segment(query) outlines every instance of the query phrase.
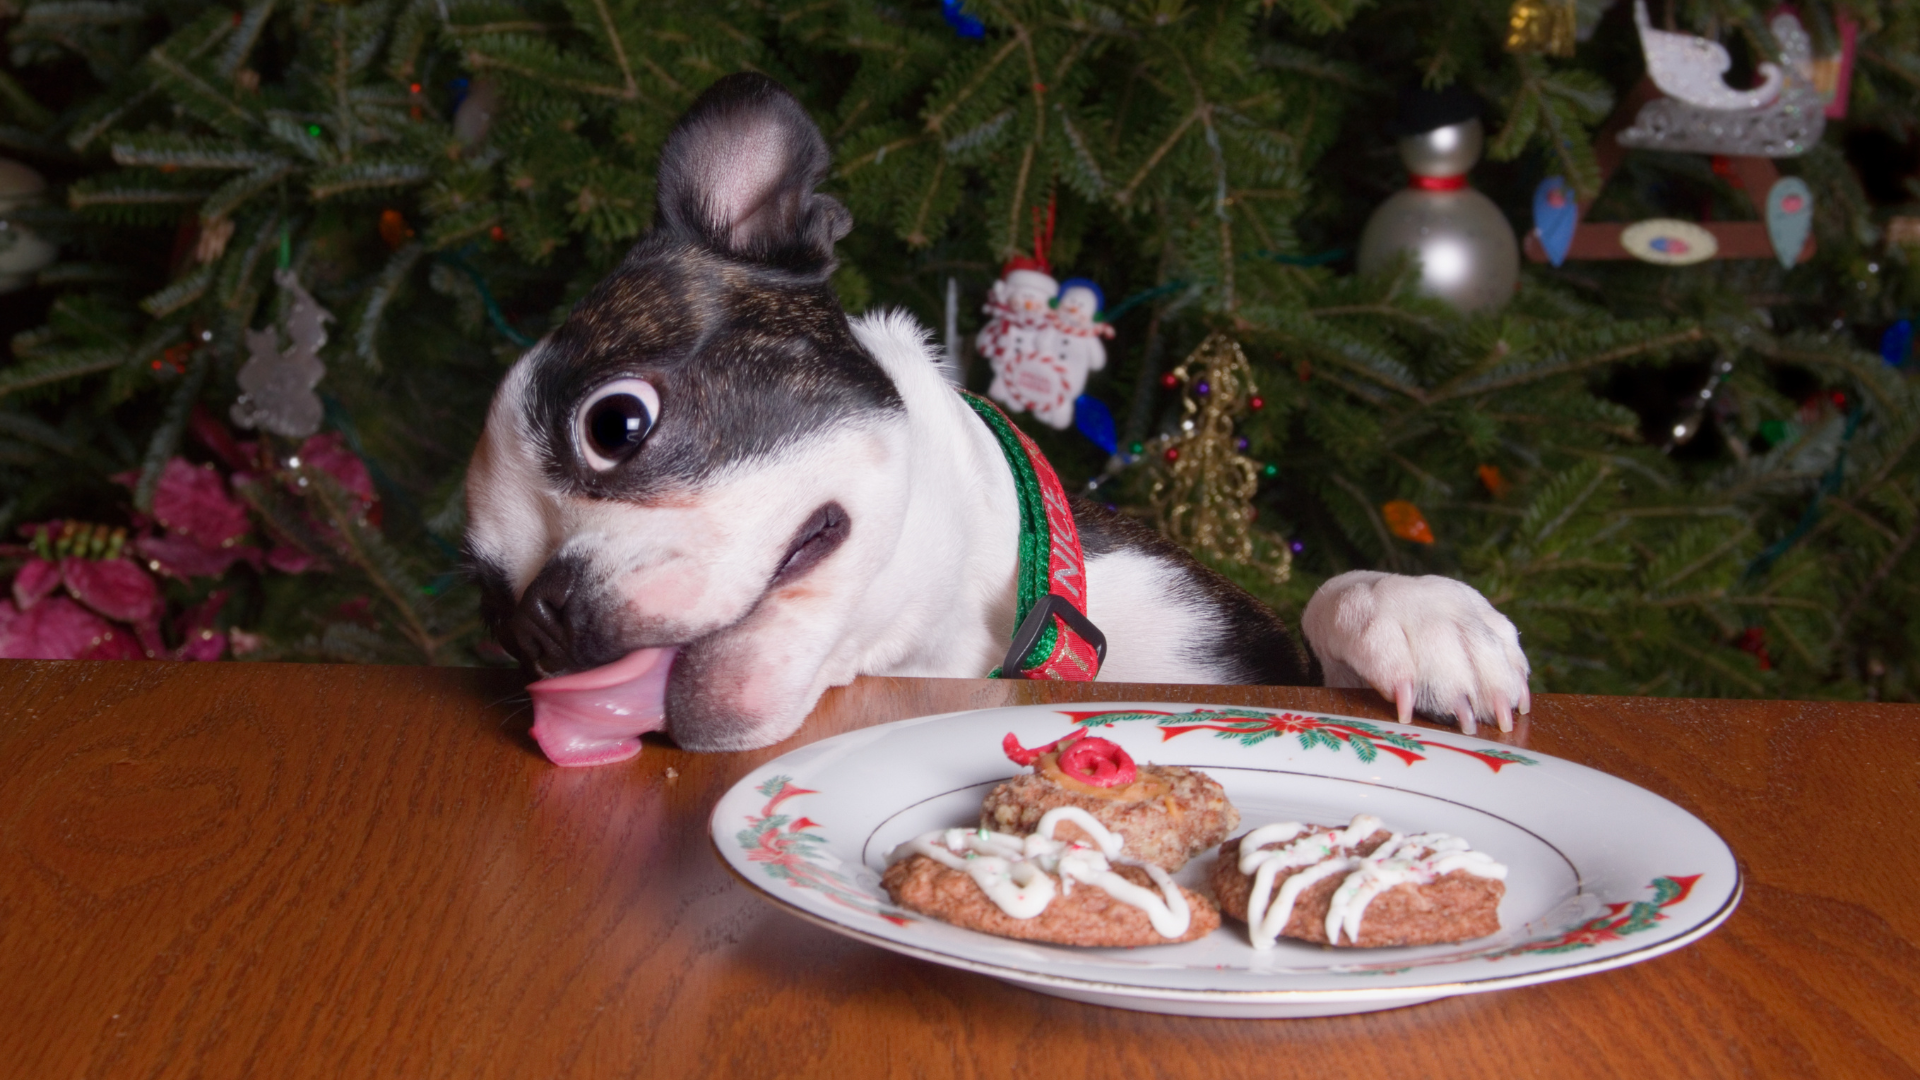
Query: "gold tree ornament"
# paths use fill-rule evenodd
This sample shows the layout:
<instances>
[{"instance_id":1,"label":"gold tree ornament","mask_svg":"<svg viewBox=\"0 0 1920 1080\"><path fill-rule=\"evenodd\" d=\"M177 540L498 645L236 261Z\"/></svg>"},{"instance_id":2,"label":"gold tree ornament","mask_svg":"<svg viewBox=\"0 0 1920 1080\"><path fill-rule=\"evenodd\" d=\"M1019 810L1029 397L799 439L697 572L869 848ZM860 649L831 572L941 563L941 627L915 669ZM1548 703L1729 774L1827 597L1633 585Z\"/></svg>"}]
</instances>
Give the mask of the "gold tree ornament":
<instances>
[{"instance_id":1,"label":"gold tree ornament","mask_svg":"<svg viewBox=\"0 0 1920 1080\"><path fill-rule=\"evenodd\" d=\"M1285 541L1255 528L1253 500L1262 472L1272 473L1240 451L1245 442L1235 434L1235 421L1262 405L1249 361L1235 340L1215 332L1169 374L1169 385L1181 387L1181 418L1175 430L1147 444L1144 456L1153 478L1147 501L1160 531L1174 541L1209 558L1258 570L1279 584L1290 576L1292 552ZM1262 558L1262 548L1278 552L1277 559Z\"/></svg>"},{"instance_id":2,"label":"gold tree ornament","mask_svg":"<svg viewBox=\"0 0 1920 1080\"><path fill-rule=\"evenodd\" d=\"M1542 54L1560 57L1572 57L1575 51L1577 14L1574 0L1515 0L1510 9L1505 47L1508 52Z\"/></svg>"}]
</instances>

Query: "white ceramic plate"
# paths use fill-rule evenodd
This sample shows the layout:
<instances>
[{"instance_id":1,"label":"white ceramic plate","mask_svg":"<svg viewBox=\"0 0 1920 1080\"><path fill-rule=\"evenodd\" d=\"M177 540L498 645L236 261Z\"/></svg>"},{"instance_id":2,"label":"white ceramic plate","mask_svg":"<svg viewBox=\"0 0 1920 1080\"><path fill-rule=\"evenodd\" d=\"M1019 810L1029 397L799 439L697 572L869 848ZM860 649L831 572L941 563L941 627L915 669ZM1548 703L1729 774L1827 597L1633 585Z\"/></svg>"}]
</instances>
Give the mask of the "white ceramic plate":
<instances>
[{"instance_id":1,"label":"white ceramic plate","mask_svg":"<svg viewBox=\"0 0 1920 1080\"><path fill-rule=\"evenodd\" d=\"M819 925L896 952L992 976L1050 994L1130 1009L1204 1016L1290 1017L1362 1012L1567 978L1636 963L1681 947L1708 933L1731 914L1742 893L1737 863L1725 843L1699 819L1651 792L1585 766L1452 733L1342 717L1223 707L1122 703L1002 708L919 718L841 735L786 754L744 778L717 804L710 828L717 850L732 869L783 907ZM977 823L980 802L991 786L1020 772L999 749L1010 730L1027 747L1056 740L1079 723L1120 744L1140 762L1200 767L1221 783L1243 816L1240 831L1275 820L1343 824L1360 811L1376 814L1394 830L1451 832L1510 867L1498 935L1450 946L1335 950L1283 939L1274 949L1257 952L1235 920L1195 943L1133 949L1083 949L1030 944L964 930L893 907L878 882L890 850L930 829ZM1213 856L1202 854L1176 876L1187 885L1203 880Z\"/></svg>"}]
</instances>

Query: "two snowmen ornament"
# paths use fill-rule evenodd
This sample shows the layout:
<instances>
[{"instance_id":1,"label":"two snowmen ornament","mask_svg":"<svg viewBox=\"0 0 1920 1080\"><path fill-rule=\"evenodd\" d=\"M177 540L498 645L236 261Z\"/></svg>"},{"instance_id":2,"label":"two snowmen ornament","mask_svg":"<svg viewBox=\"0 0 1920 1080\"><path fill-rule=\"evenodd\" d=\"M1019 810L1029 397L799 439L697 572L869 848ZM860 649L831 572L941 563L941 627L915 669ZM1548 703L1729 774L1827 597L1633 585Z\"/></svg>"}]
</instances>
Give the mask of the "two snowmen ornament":
<instances>
[{"instance_id":1,"label":"two snowmen ornament","mask_svg":"<svg viewBox=\"0 0 1920 1080\"><path fill-rule=\"evenodd\" d=\"M984 311L989 319L976 338L976 347L988 360L993 376L987 395L1013 412L1028 411L1047 425L1063 430L1073 423L1075 402L1085 386L1089 372L1103 369L1107 358L1101 339L1113 337L1113 329L1098 319L1103 300L1098 286L1085 278L1056 282L1043 262L1023 256L1009 261L1000 280L991 287Z\"/></svg>"}]
</instances>

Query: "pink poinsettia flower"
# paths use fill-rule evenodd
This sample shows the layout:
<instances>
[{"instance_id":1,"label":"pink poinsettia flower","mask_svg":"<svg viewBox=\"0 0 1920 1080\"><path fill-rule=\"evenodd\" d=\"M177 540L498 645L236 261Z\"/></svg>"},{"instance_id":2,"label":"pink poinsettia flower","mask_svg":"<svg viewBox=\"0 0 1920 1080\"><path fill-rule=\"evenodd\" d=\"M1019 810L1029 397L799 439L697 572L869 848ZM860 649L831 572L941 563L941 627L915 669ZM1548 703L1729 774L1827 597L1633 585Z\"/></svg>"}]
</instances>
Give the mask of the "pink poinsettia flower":
<instances>
[{"instance_id":1,"label":"pink poinsettia flower","mask_svg":"<svg viewBox=\"0 0 1920 1080\"><path fill-rule=\"evenodd\" d=\"M291 574L299 574L312 567L316 560L312 555L290 546L281 545L270 549L266 555L266 565L280 572Z\"/></svg>"},{"instance_id":2,"label":"pink poinsettia flower","mask_svg":"<svg viewBox=\"0 0 1920 1080\"><path fill-rule=\"evenodd\" d=\"M144 536L134 541L134 549L149 562L151 569L181 578L222 576L238 558L260 567L262 554L258 548L239 544L251 527L246 506L229 493L226 481L211 466L197 467L178 456L168 462L156 487L153 505L154 519L171 531L165 534Z\"/></svg>"},{"instance_id":3,"label":"pink poinsettia flower","mask_svg":"<svg viewBox=\"0 0 1920 1080\"><path fill-rule=\"evenodd\" d=\"M230 496L225 480L211 467L195 467L179 456L168 462L154 491L153 514L156 520L176 534L183 534L210 548L231 547L249 531L250 525L245 506Z\"/></svg>"},{"instance_id":4,"label":"pink poinsettia flower","mask_svg":"<svg viewBox=\"0 0 1920 1080\"><path fill-rule=\"evenodd\" d=\"M96 612L109 618L137 626L158 621L162 604L157 584L149 574L125 558L91 559L69 557L61 560L60 569L69 593Z\"/></svg>"},{"instance_id":5,"label":"pink poinsettia flower","mask_svg":"<svg viewBox=\"0 0 1920 1080\"><path fill-rule=\"evenodd\" d=\"M29 560L15 576L12 589L15 602L21 611L27 610L58 587L61 581L61 574L58 564L49 560L35 558Z\"/></svg>"},{"instance_id":6,"label":"pink poinsettia flower","mask_svg":"<svg viewBox=\"0 0 1920 1080\"><path fill-rule=\"evenodd\" d=\"M255 529L248 505L236 495L246 484L260 481L246 472L248 466L275 467L258 443L239 443L210 413L200 409L193 418L193 433L233 471L231 480L213 466L196 466L180 456L168 461L155 486L151 514L130 510L131 540L116 558L28 558L11 583L12 600L0 600L0 658L216 660L233 651L256 651L264 645L258 636L218 630L215 621L228 595L222 589L182 614L173 625L180 645L169 649L160 631L167 604L155 576L168 574L183 580L222 577L239 561L289 574L307 571L319 561L315 555L290 544L276 544L267 550L241 542ZM292 466L302 487L312 472L324 473L360 503L359 511L377 526L380 505L369 470L338 433L327 433L304 441ZM309 519L308 526L325 538L336 535L326 523ZM131 488L138 484L137 472L113 477Z\"/></svg>"},{"instance_id":7,"label":"pink poinsettia flower","mask_svg":"<svg viewBox=\"0 0 1920 1080\"><path fill-rule=\"evenodd\" d=\"M377 500L377 493L369 472L361 460L346 444L344 437L337 433L315 434L304 441L298 453L298 458L302 466L317 469L325 473L364 503L371 504Z\"/></svg>"},{"instance_id":8,"label":"pink poinsettia flower","mask_svg":"<svg viewBox=\"0 0 1920 1080\"><path fill-rule=\"evenodd\" d=\"M0 658L17 659L139 659L144 653L130 632L115 626L68 598L56 596L44 599L25 611L15 611L10 601L0 601L0 608L9 609L0 613Z\"/></svg>"},{"instance_id":9,"label":"pink poinsettia flower","mask_svg":"<svg viewBox=\"0 0 1920 1080\"><path fill-rule=\"evenodd\" d=\"M249 469L258 458L258 442L238 442L229 427L218 419L204 405L196 404L190 414L189 430L205 447L214 453L229 470L239 471Z\"/></svg>"},{"instance_id":10,"label":"pink poinsettia flower","mask_svg":"<svg viewBox=\"0 0 1920 1080\"><path fill-rule=\"evenodd\" d=\"M214 626L229 593L221 589L184 613L176 625L181 645L169 650L160 632L166 604L156 580L142 566L128 558L91 559L69 555L58 562L31 558L13 582L15 601L0 601L0 657L36 659L136 659L217 660L227 653L228 637ZM178 542L203 559L209 553L190 538L177 537ZM222 566L233 562L232 549L226 549ZM238 549L251 552L256 564L261 556L257 549ZM51 595L61 585L70 596Z\"/></svg>"},{"instance_id":11,"label":"pink poinsettia flower","mask_svg":"<svg viewBox=\"0 0 1920 1080\"><path fill-rule=\"evenodd\" d=\"M154 564L151 568L183 579L191 577L217 577L223 575L233 562L243 559L257 567L261 564L261 553L258 548L246 545L226 547L209 547L188 536L180 535L145 536L134 542L134 550Z\"/></svg>"},{"instance_id":12,"label":"pink poinsettia flower","mask_svg":"<svg viewBox=\"0 0 1920 1080\"><path fill-rule=\"evenodd\" d=\"M221 589L211 593L204 602L189 609L180 620L182 645L172 653L175 659L190 661L217 661L225 653L228 642L227 636L215 628L215 619L229 596L228 590Z\"/></svg>"}]
</instances>

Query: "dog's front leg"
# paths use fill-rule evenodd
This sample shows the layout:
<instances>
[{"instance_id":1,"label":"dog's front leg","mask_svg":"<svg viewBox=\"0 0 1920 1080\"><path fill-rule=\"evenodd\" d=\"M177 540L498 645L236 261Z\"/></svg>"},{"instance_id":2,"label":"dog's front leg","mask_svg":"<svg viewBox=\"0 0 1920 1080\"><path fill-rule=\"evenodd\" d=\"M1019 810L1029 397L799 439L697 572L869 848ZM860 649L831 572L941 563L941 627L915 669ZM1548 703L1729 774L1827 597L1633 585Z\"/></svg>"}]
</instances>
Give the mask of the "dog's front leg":
<instances>
[{"instance_id":1,"label":"dog's front leg","mask_svg":"<svg viewBox=\"0 0 1920 1080\"><path fill-rule=\"evenodd\" d=\"M1371 687L1396 702L1400 722L1409 722L1414 712L1457 718L1464 733L1474 733L1478 720L1497 720L1500 730L1511 730L1515 706L1522 715L1530 711L1529 664L1519 645L1517 628L1476 590L1462 582L1439 576L1408 576L1356 570L1330 579L1315 593L1303 616L1303 629L1331 687Z\"/></svg>"}]
</instances>

